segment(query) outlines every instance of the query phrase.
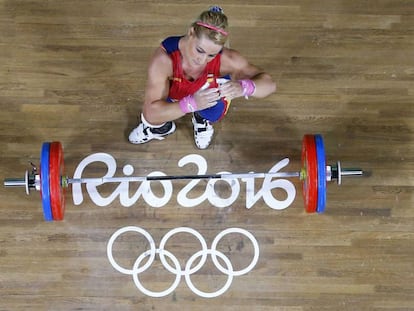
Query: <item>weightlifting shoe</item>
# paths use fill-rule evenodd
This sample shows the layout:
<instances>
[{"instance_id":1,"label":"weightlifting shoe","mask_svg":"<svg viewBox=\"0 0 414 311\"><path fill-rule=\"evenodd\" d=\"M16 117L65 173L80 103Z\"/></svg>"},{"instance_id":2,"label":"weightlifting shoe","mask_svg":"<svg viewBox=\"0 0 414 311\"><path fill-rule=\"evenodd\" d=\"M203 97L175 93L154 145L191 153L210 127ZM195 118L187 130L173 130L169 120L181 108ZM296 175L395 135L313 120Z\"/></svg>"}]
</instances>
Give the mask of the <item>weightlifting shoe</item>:
<instances>
[{"instance_id":1,"label":"weightlifting shoe","mask_svg":"<svg viewBox=\"0 0 414 311\"><path fill-rule=\"evenodd\" d=\"M200 149L207 149L210 144L214 133L214 129L210 122L209 121L202 118L198 115L197 114L193 114L192 121L194 129L194 138L196 146Z\"/></svg>"},{"instance_id":2,"label":"weightlifting shoe","mask_svg":"<svg viewBox=\"0 0 414 311\"><path fill-rule=\"evenodd\" d=\"M141 114L141 119L142 123L141 123L134 129L133 129L129 135L129 142L133 144L142 144L150 141L154 139L158 140L162 140L168 135L172 134L176 129L175 123L171 121L165 123L159 127L155 127L147 122Z\"/></svg>"}]
</instances>

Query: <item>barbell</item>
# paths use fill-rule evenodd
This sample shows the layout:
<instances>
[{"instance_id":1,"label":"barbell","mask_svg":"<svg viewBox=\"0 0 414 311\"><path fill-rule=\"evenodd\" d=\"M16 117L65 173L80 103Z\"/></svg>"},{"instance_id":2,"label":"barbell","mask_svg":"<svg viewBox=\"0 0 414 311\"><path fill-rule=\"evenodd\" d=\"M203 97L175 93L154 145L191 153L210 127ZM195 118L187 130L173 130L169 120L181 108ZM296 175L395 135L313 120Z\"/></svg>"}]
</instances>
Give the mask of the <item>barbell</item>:
<instances>
[{"instance_id":1,"label":"barbell","mask_svg":"<svg viewBox=\"0 0 414 311\"><path fill-rule=\"evenodd\" d=\"M197 175L148 176L97 178L70 178L64 174L64 160L62 144L58 141L42 143L39 171L32 163L32 172L26 171L23 178L5 178L4 187L25 187L26 193L30 194L31 188L40 191L42 201L44 220L49 221L63 220L65 209L65 193L70 184L94 182L99 183L119 182L126 181L132 182L195 179L225 179L248 178L290 178L299 177L302 182L302 191L305 209L309 213L321 213L325 211L326 203L327 181L336 180L339 186L342 181L342 177L349 176L362 176L364 172L360 169L342 169L339 161L334 165L326 165L325 149L323 139L320 134L313 135L309 134L303 136L302 144L301 159L302 166L300 172L232 173Z\"/></svg>"}]
</instances>

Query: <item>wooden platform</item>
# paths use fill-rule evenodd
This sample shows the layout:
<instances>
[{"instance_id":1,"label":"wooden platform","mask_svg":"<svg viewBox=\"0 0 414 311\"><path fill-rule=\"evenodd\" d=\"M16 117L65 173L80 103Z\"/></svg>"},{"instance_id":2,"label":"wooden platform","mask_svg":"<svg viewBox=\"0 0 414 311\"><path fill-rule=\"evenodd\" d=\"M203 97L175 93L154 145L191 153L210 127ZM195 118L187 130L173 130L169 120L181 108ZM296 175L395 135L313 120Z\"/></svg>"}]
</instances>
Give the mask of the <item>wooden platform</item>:
<instances>
[{"instance_id":1,"label":"wooden platform","mask_svg":"<svg viewBox=\"0 0 414 311\"><path fill-rule=\"evenodd\" d=\"M206 160L208 173L266 171L285 157L291 159L284 171L300 170L301 137L308 132L324 135L328 164L340 160L343 166L363 168L367 173L363 178L347 178L340 187L333 183L328 185L327 213L311 215L304 212L300 180L290 179L297 191L294 202L284 210L273 210L261 197L250 209L246 208L246 183L240 181L240 191L232 206L220 208L206 200L193 207L182 207L177 200L188 181L173 181L171 198L159 208L153 207L141 197L129 207L123 207L118 197L107 206L97 206L83 187L84 201L78 205L73 202L72 187L67 190L65 221L44 223L40 195L36 193L26 196L23 189L0 188L0 310L265 310L298 311L312 310L393 311L414 310L414 166L414 2L401 0L359 1L221 1L231 25L231 45L274 76L278 86L278 92L263 100L235 100L226 119L215 126L216 136L210 149L201 152L194 147L190 117L177 121L177 132L165 140L139 146L128 144L127 135L136 124L142 102L148 58L164 37L184 33L192 19L208 5L197 1L40 1L0 0L0 177L22 177L30 162L38 164L42 142L59 140L64 146L67 175L72 176L81 161L91 154L102 152L110 154L117 162L117 176L125 176L121 168L130 163L138 176L160 171L168 175L198 173L195 164L178 167L178 161L189 154L199 154ZM229 288L217 298L202 298L187 287L184 275L174 291L163 298L154 298L138 290L131 275L124 275L114 269L107 258L107 244L114 231L126 226L140 226L152 236L156 247L171 229L188 226L200 232L209 248L215 237L228 228L236 227L250 231L260 246L259 261L249 273L234 277ZM218 247L230 260L235 271L246 267L254 256L253 245L247 237L235 233L224 236ZM127 233L114 243L114 257L128 270L149 247L142 235ZM177 275L167 271L157 258L151 268L137 276L148 291L164 291L170 287ZM217 269L211 259L190 279L203 292L215 292L226 284L228 277ZM200 249L200 241L187 233L173 235L166 248L178 258L183 269L190 257ZM85 175L102 176L106 171L103 164L95 164L85 170ZM219 197L228 197L232 192L227 184L219 181L214 189ZM201 181L188 195L194 199L206 192L208 181ZM102 196L110 196L119 184L98 187ZM151 183L152 194L163 197L163 189L159 183ZM142 184L130 182L128 195L132 197ZM274 190L273 194L283 200L283 193ZM255 192L263 183L257 179Z\"/></svg>"}]
</instances>

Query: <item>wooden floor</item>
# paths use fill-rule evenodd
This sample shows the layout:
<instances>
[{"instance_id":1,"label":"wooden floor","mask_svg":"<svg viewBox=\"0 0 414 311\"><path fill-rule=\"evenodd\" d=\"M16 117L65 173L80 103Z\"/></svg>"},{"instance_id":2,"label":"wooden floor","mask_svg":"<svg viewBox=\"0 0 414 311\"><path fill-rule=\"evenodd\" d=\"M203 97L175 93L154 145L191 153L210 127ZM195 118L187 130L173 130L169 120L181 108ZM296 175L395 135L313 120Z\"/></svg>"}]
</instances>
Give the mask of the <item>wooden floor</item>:
<instances>
[{"instance_id":1,"label":"wooden floor","mask_svg":"<svg viewBox=\"0 0 414 311\"><path fill-rule=\"evenodd\" d=\"M169 175L198 173L193 163L179 168L178 161L189 154L199 154L206 160L208 173L266 171L287 156L291 162L283 171L299 171L302 136L307 133L323 134L329 164L341 159L342 166L361 167L367 172L366 177L345 179L342 186L329 183L327 209L325 214L307 214L304 210L299 179L289 179L297 191L293 204L283 210L274 210L260 197L250 209L246 208L246 183L240 181L240 193L231 206L220 208L206 200L193 207L182 207L177 198L189 181L172 181L172 196L160 207L155 207L141 197L129 207L123 206L118 197L107 206L98 206L83 187L84 201L76 205L70 187L67 192L65 221L43 222L41 196L34 192L27 197L22 189L0 188L0 310L279 310L283 311L360 310L391 311L414 310L414 110L414 0L341 0L293 0L221 1L231 25L231 45L272 75L277 82L278 92L264 100L234 100L227 118L215 126L217 134L210 149L201 152L194 147L190 117L177 120L177 132L165 140L139 146L128 144L127 135L136 124L141 107L149 55L164 37L184 33L188 24L209 4L193 1L90 0L45 1L0 0L0 177L22 177L30 162L38 164L42 142L59 140L64 147L67 176L71 177L82 160L95 152L109 153L117 162L117 176L124 176L121 168L130 163L138 176L160 171ZM156 247L169 231L178 227L189 227L200 232L209 248L215 237L228 228L237 227L251 232L260 247L259 261L249 273L234 277L230 287L216 298L202 298L188 287L184 275L174 292L160 298L151 297L137 288L131 275L122 274L112 267L107 257L107 244L114 231L127 226L142 227L153 237ZM246 267L254 256L253 244L245 235L233 233L222 239L218 248L229 258L235 270ZM128 270L149 247L142 235L127 233L114 242L114 257ZM216 292L229 280L209 259L201 269L190 277L195 287L204 292ZM164 269L157 256L153 266L138 276L144 287L152 291L165 291L177 276ZM200 248L200 242L187 232L172 236L166 248L178 258L182 267ZM232 195L228 185L218 181L214 190L220 198ZM203 180L188 194L194 200L209 187ZM102 176L106 171L103 165L97 165L84 171L92 176ZM113 184L99 189L102 196L110 196L119 184ZM161 183L151 183L153 194L162 197ZM141 187L141 183L130 183L130 197ZM261 188L261 181L257 178L255 192Z\"/></svg>"}]
</instances>

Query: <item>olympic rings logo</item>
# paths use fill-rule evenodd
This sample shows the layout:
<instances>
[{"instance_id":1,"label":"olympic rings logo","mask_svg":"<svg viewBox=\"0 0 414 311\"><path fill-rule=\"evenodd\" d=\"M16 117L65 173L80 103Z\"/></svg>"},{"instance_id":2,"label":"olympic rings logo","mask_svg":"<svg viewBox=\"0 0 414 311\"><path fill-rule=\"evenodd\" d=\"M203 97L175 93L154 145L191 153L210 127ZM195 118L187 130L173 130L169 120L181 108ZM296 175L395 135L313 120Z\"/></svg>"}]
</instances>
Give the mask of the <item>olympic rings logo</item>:
<instances>
[{"instance_id":1,"label":"olympic rings logo","mask_svg":"<svg viewBox=\"0 0 414 311\"><path fill-rule=\"evenodd\" d=\"M136 287L143 293L152 297L163 297L168 295L176 289L180 282L182 276L184 276L187 285L193 293L205 298L213 298L222 295L230 286L235 276L239 276L250 272L256 264L259 258L259 246L257 241L253 235L246 230L239 228L229 228L222 231L216 236L211 245L211 248L207 248L207 243L201 234L197 231L191 228L185 227L180 227L170 230L161 240L159 247L156 248L155 243L151 235L145 230L139 227L134 226L122 227L114 233L109 240L107 246L107 254L109 261L115 270L127 275L132 275ZM252 260L246 268L235 271L231 262L227 256L221 252L217 250L217 245L224 236L231 233L236 233L244 235L251 241L254 251L254 255ZM148 242L150 249L140 254L133 265L132 269L128 269L121 266L115 261L113 254L113 245L117 238L127 232L135 232L144 236ZM166 290L157 292L146 289L142 284L139 278L139 274L147 270L154 262L157 253L164 268L176 276L174 281L170 287ZM214 292L207 292L199 290L192 282L191 276L200 270L207 260L209 254L211 257L212 261L218 270L227 276L227 280L223 287ZM193 254L187 261L183 270L180 263L175 255L165 249L166 242L174 235L179 233L188 233L193 235L199 240L202 249ZM141 266L141 262L147 257L149 257L146 263ZM226 266L224 268L217 258L218 256ZM193 266L194 262L201 256L199 263ZM173 263L174 266L170 265L169 261Z\"/></svg>"}]
</instances>

